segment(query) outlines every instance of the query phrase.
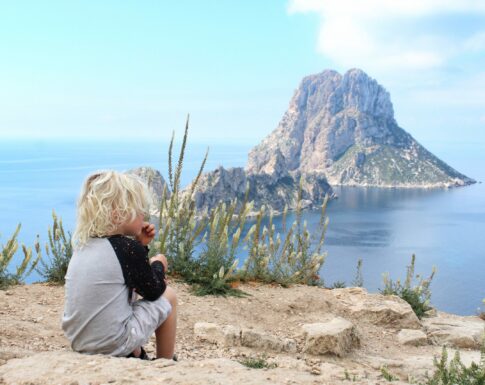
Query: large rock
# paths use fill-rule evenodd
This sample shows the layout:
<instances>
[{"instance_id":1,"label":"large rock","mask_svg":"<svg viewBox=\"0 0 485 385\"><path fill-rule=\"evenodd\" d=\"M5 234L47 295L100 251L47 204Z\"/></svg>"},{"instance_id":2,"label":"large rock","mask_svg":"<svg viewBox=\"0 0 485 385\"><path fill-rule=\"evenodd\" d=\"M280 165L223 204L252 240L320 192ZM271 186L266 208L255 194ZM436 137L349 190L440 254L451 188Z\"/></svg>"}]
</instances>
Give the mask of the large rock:
<instances>
[{"instance_id":1,"label":"large rock","mask_svg":"<svg viewBox=\"0 0 485 385\"><path fill-rule=\"evenodd\" d=\"M369 294L364 288L346 288L342 289L335 289L328 292L337 300L337 305L341 312L359 320L386 327L404 329L417 329L421 328L421 324L411 307L407 302L396 296L391 295L387 296L380 294Z\"/></svg>"},{"instance_id":2,"label":"large rock","mask_svg":"<svg viewBox=\"0 0 485 385\"><path fill-rule=\"evenodd\" d=\"M296 172L305 173L323 173L331 184L394 187L439 187L469 184L475 182L458 172L431 154L397 124L389 94L385 89L361 70L351 69L343 75L331 70L305 77L296 91L287 110L276 129L259 144L250 151L246 168L248 174L267 174L277 178L286 173Z\"/></svg>"},{"instance_id":3,"label":"large rock","mask_svg":"<svg viewBox=\"0 0 485 385\"><path fill-rule=\"evenodd\" d=\"M287 368L281 368L262 370L247 368L236 361L225 358L213 359L185 360L178 362L167 360L143 361L145 360L120 358L97 355L92 356L69 352L53 351L34 354L28 357L10 360L4 365L0 365L0 383L7 385L32 384L41 385L128 384L161 384L182 385L191 384L195 385L218 384L256 385L265 383L280 384L288 384L288 378L297 378L298 383L304 385L315 384L315 376L309 373L300 372Z\"/></svg>"},{"instance_id":4,"label":"large rock","mask_svg":"<svg viewBox=\"0 0 485 385\"><path fill-rule=\"evenodd\" d=\"M421 346L428 344L426 333L420 330L410 329L402 329L397 336L398 340L402 345Z\"/></svg>"},{"instance_id":5,"label":"large rock","mask_svg":"<svg viewBox=\"0 0 485 385\"><path fill-rule=\"evenodd\" d=\"M240 329L232 325L227 325L221 326L214 323L209 323L201 322L194 325L194 334L198 340L226 347L237 346L243 346L264 351L287 352L297 352L296 340L288 338L281 338L265 332L251 329Z\"/></svg>"},{"instance_id":6,"label":"large rock","mask_svg":"<svg viewBox=\"0 0 485 385\"><path fill-rule=\"evenodd\" d=\"M355 347L359 346L359 341L354 327L351 322L340 317L336 317L326 322L309 324L303 325L303 333L305 340L305 345L303 350L308 353L318 355L331 353L339 356L343 356L350 352Z\"/></svg>"},{"instance_id":7,"label":"large rock","mask_svg":"<svg viewBox=\"0 0 485 385\"><path fill-rule=\"evenodd\" d=\"M478 317L462 317L438 312L438 316L426 319L423 319L423 324L430 340L437 345L447 345L458 348L466 348L479 349L483 341L485 330L485 322Z\"/></svg>"},{"instance_id":8,"label":"large rock","mask_svg":"<svg viewBox=\"0 0 485 385\"><path fill-rule=\"evenodd\" d=\"M296 342L294 339L284 338L280 338L271 334L250 329L243 329L241 336L241 345L246 347L255 348L259 350L267 351L269 350L279 352L287 352L294 353L297 349Z\"/></svg>"},{"instance_id":9,"label":"large rock","mask_svg":"<svg viewBox=\"0 0 485 385\"><path fill-rule=\"evenodd\" d=\"M194 324L194 333L197 339L201 341L207 342L223 346L235 346L240 344L241 336L241 330L231 325L220 326L214 323L209 323L202 322Z\"/></svg>"}]
</instances>

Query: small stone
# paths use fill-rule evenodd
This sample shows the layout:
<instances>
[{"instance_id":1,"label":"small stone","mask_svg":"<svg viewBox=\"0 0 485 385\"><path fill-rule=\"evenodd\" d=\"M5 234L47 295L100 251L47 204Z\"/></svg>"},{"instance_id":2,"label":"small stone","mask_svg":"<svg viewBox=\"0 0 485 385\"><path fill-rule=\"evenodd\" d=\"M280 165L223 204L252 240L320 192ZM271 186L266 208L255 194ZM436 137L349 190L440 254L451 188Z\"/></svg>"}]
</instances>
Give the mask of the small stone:
<instances>
[{"instance_id":1,"label":"small stone","mask_svg":"<svg viewBox=\"0 0 485 385\"><path fill-rule=\"evenodd\" d=\"M320 375L321 373L321 371L319 367L315 366L311 368L311 374L316 375Z\"/></svg>"}]
</instances>

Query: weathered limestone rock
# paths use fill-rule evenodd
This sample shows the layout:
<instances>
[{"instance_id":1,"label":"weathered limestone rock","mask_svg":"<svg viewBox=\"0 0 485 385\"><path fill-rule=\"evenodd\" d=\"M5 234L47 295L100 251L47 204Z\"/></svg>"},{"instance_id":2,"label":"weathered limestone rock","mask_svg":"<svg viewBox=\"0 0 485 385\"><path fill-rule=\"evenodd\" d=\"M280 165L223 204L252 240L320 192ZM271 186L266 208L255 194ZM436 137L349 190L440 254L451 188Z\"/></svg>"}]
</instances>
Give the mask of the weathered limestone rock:
<instances>
[{"instance_id":1,"label":"weathered limestone rock","mask_svg":"<svg viewBox=\"0 0 485 385\"><path fill-rule=\"evenodd\" d=\"M240 340L241 330L231 325L220 326L214 323L208 323L202 322L194 324L194 334L199 340L223 346L235 346L240 344Z\"/></svg>"},{"instance_id":2,"label":"weathered limestone rock","mask_svg":"<svg viewBox=\"0 0 485 385\"><path fill-rule=\"evenodd\" d=\"M479 349L481 345L482 339L485 332L485 322L478 317L462 317L438 312L438 317L426 318L423 319L423 324L429 338L434 344L441 345L447 345L458 348L466 348Z\"/></svg>"},{"instance_id":3,"label":"weathered limestone rock","mask_svg":"<svg viewBox=\"0 0 485 385\"><path fill-rule=\"evenodd\" d=\"M263 332L257 331L250 329L240 329L232 325L227 325L221 326L214 323L209 323L202 322L194 324L194 334L198 340L226 347L237 346L241 345L247 347L278 352L296 352L296 340L288 338L282 338Z\"/></svg>"},{"instance_id":4,"label":"weathered limestone rock","mask_svg":"<svg viewBox=\"0 0 485 385\"><path fill-rule=\"evenodd\" d=\"M355 347L359 347L359 340L356 334L355 329L351 322L339 317L337 317L327 322L308 324L303 325L303 332L305 340L305 345L303 350L308 353L319 355L330 353L339 356L343 356L350 352Z\"/></svg>"},{"instance_id":5,"label":"weathered limestone rock","mask_svg":"<svg viewBox=\"0 0 485 385\"><path fill-rule=\"evenodd\" d=\"M419 320L408 303L397 296L385 296L381 294L369 294L364 288L346 288L342 289L335 289L328 292L337 300L338 306L341 312L359 320L386 327L405 329L420 329L421 325Z\"/></svg>"},{"instance_id":6,"label":"weathered limestone rock","mask_svg":"<svg viewBox=\"0 0 485 385\"><path fill-rule=\"evenodd\" d=\"M296 352L296 342L294 339L284 338L280 338L276 336L270 334L249 329L243 329L241 335L241 345L246 347L255 348L263 350L269 350L279 352Z\"/></svg>"},{"instance_id":7,"label":"weathered limestone rock","mask_svg":"<svg viewBox=\"0 0 485 385\"><path fill-rule=\"evenodd\" d=\"M255 211L264 205L280 212L287 205L290 210L295 208L300 179L300 173L289 174L282 171L276 176L271 176L267 174L249 175L240 167L226 169L221 166L213 171L202 174L195 189L194 198L197 209L203 211L208 210L216 206L221 202L229 203L236 198L241 204L249 185L248 200L253 202ZM320 206L326 194L333 196L333 191L323 175L305 174L302 187L302 198L308 207L312 205ZM192 184L183 189L185 194L191 191Z\"/></svg>"},{"instance_id":8,"label":"weathered limestone rock","mask_svg":"<svg viewBox=\"0 0 485 385\"><path fill-rule=\"evenodd\" d=\"M399 342L404 345L421 346L428 344L426 333L420 330L408 329L402 329L397 336Z\"/></svg>"}]
</instances>

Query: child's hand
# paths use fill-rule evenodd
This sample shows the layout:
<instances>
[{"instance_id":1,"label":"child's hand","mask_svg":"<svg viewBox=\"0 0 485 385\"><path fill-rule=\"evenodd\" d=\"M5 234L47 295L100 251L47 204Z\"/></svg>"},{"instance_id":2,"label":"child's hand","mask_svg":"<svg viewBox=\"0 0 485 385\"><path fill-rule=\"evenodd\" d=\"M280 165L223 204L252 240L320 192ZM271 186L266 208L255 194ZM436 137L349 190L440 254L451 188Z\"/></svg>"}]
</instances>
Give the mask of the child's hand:
<instances>
[{"instance_id":1,"label":"child's hand","mask_svg":"<svg viewBox=\"0 0 485 385\"><path fill-rule=\"evenodd\" d=\"M136 239L145 246L149 244L154 237L155 235L155 227L154 225L144 221L142 229L140 234L136 236Z\"/></svg>"},{"instance_id":2,"label":"child's hand","mask_svg":"<svg viewBox=\"0 0 485 385\"><path fill-rule=\"evenodd\" d=\"M166 258L163 254L159 254L155 256L151 258L150 258L149 262L150 264L154 262L155 261L159 261L164 265L164 269L166 273L168 269L168 262Z\"/></svg>"}]
</instances>

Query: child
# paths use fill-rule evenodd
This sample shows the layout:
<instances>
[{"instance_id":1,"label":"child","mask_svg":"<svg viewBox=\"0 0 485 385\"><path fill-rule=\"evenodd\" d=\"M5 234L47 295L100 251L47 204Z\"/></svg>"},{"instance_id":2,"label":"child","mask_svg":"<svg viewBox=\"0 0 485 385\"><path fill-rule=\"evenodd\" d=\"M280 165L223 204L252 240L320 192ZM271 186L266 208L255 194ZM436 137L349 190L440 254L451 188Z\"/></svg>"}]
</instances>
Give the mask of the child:
<instances>
[{"instance_id":1,"label":"child","mask_svg":"<svg viewBox=\"0 0 485 385\"><path fill-rule=\"evenodd\" d=\"M176 294L166 283L167 259L160 254L147 260L148 245L155 235L155 227L143 220L148 211L151 196L145 183L138 176L109 171L94 173L85 181L78 204L77 226L74 235L74 252L67 270L65 290L65 308L62 320L62 327L74 351L90 354L106 354L114 356L148 358L142 346L155 331L156 337L156 358L174 358L176 324ZM133 290L144 298L137 301Z\"/></svg>"}]
</instances>

